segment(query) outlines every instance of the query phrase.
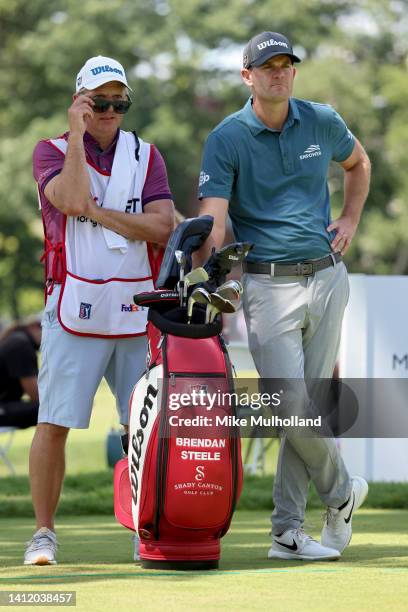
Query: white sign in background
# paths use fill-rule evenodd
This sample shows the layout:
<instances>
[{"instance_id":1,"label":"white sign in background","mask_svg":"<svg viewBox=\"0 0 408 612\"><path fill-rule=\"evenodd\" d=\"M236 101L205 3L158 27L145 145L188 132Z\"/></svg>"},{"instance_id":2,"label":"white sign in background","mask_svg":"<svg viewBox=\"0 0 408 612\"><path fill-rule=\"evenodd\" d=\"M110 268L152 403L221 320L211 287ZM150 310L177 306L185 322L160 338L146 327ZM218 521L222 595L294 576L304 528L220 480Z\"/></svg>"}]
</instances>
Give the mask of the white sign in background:
<instances>
[{"instance_id":1,"label":"white sign in background","mask_svg":"<svg viewBox=\"0 0 408 612\"><path fill-rule=\"evenodd\" d=\"M408 378L408 276L374 276L350 274L350 299L345 313L340 351L340 377L345 378ZM339 443L343 457L349 470L352 475L360 475L372 481L408 481L408 439L380 438L342 438ZM255 367L248 349L248 340L242 311L233 315L229 315L224 318L225 335L230 340L229 351L236 369L246 376L254 375ZM373 402L372 418L374 419L377 411L384 411L388 407L375 404L374 397ZM403 408L408 409L408 398L399 398L404 404ZM396 401L396 397L389 400Z\"/></svg>"},{"instance_id":2,"label":"white sign in background","mask_svg":"<svg viewBox=\"0 0 408 612\"><path fill-rule=\"evenodd\" d=\"M344 318L339 361L341 378L408 378L408 372L408 276L370 276L350 274L350 298ZM342 438L340 442L341 452L351 475L360 475L372 481L408 481L408 438L366 438L362 439ZM381 419L387 409L387 405L374 396L372 400L372 419ZM408 410L408 398L395 396L389 398L389 402L400 402L400 410Z\"/></svg>"}]
</instances>

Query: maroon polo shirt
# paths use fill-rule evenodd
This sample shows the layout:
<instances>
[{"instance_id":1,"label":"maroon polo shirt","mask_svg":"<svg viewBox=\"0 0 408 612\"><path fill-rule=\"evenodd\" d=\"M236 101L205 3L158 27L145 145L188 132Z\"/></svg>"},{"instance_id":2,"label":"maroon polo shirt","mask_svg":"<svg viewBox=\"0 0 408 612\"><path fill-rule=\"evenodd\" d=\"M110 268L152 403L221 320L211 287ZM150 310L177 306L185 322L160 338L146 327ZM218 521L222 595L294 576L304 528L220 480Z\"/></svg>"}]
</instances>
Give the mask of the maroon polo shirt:
<instances>
[{"instance_id":1,"label":"maroon polo shirt","mask_svg":"<svg viewBox=\"0 0 408 612\"><path fill-rule=\"evenodd\" d=\"M45 250L49 249L62 241L65 215L50 203L44 194L44 188L50 180L61 172L65 158L58 149L47 140L42 140L37 143L33 153L33 174L39 189L46 241ZM166 168L163 158L157 148L153 146L152 157L150 161L146 178L142 193L142 207L146 206L150 202L162 199L173 199L169 187ZM110 146L103 151L97 142L89 133L85 132L84 137L85 151L88 161L102 171L110 173L112 168L116 145L119 134L119 129ZM55 260L55 254L51 249L46 258L46 278L52 278L58 282L61 278L61 267L59 262ZM69 133L67 132L57 138L68 138Z\"/></svg>"},{"instance_id":2,"label":"maroon polo shirt","mask_svg":"<svg viewBox=\"0 0 408 612\"><path fill-rule=\"evenodd\" d=\"M48 140L41 140L36 146L33 153L33 174L42 194L47 183L63 169L64 157ZM152 201L162 199L172 199L167 177L166 167L163 158L155 145L154 147L153 158L146 179L142 194L142 205L144 206ZM103 151L97 142L89 133L85 132L84 137L84 142L86 155L93 165L105 172L111 172L119 130L110 146ZM69 133L67 132L58 138L68 138Z\"/></svg>"}]
</instances>

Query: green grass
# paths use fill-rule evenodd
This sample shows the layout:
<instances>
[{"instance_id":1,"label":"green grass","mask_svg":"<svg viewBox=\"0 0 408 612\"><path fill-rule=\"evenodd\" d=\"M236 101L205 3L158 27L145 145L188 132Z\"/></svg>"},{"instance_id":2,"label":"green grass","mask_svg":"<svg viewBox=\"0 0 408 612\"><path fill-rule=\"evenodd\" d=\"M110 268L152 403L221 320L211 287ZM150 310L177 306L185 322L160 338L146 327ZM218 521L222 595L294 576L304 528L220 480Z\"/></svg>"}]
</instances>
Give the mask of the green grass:
<instances>
[{"instance_id":1,"label":"green grass","mask_svg":"<svg viewBox=\"0 0 408 612\"><path fill-rule=\"evenodd\" d=\"M113 512L113 470L106 470L100 472L71 475L66 477L63 491L58 511L58 516L75 515L106 515L111 516ZM2 478L0 485L0 517L32 517L33 513L29 488L28 476ZM238 508L244 510L272 510L272 497L273 475L263 476L246 476ZM408 483L371 483L368 496L365 502L365 508L408 509ZM309 494L308 509L322 508L322 504L316 493L315 489L311 486Z\"/></svg>"},{"instance_id":2,"label":"green grass","mask_svg":"<svg viewBox=\"0 0 408 612\"><path fill-rule=\"evenodd\" d=\"M86 430L71 430L67 446L67 474L59 510L60 515L84 515L97 514L112 515L113 510L112 489L112 471L107 469L106 440L109 430L113 427L117 427L117 417L114 400L106 384L102 383L96 395L90 429ZM30 499L28 479L28 454L34 429L16 432L10 455L17 469L17 477L4 477L7 473L4 465L0 462L0 516L31 517L33 513ZM240 509L255 510L264 509L269 511L272 506L271 493L278 448L278 441L264 440L268 447L264 469L266 475L256 477L246 476L240 504ZM376 508L408 508L408 483L372 483L365 506ZM308 505L309 508L319 508L321 505L313 488L311 488ZM253 448L247 459L246 452L249 444L256 441L242 440L244 462L251 463L253 458Z\"/></svg>"},{"instance_id":3,"label":"green grass","mask_svg":"<svg viewBox=\"0 0 408 612\"><path fill-rule=\"evenodd\" d=\"M23 543L32 535L32 522L24 519L1 519L0 524L0 590L75 590L77 594L77 610L88 612L134 610L265 610L314 612L343 609L355 612L388 610L393 611L407 610L408 586L408 532L403 526L408 523L408 512L395 510L360 510L353 521L354 531L352 543L339 562L319 563L268 561L266 555L269 543L269 521L267 512L239 511L235 515L231 531L224 539L220 570L209 572L183 572L147 571L132 563L129 532L107 517L65 517L58 520L57 529L59 541L59 565L54 567L33 568L21 566ZM313 511L307 514L306 529L317 536L321 527L321 512Z\"/></svg>"},{"instance_id":4,"label":"green grass","mask_svg":"<svg viewBox=\"0 0 408 612\"><path fill-rule=\"evenodd\" d=\"M95 397L94 406L89 430L72 430L69 435L67 446L67 474L73 474L103 470L107 464L105 444L107 436L111 428L119 429L118 417L115 406L115 401L106 383L103 381ZM10 452L10 457L18 475L24 475L28 473L28 462L29 450L34 432L34 427L26 430L16 432L14 438ZM0 461L0 477L4 476L7 472L4 466Z\"/></svg>"},{"instance_id":5,"label":"green grass","mask_svg":"<svg viewBox=\"0 0 408 612\"><path fill-rule=\"evenodd\" d=\"M28 568L21 565L24 542L32 536L33 522L27 475L29 450L33 429L16 433L11 454L19 476L15 478L1 478L7 471L0 465L0 536L0 589L53 590L71 589L77 591L77 609L85 612L133 610L226 610L265 610L315 612L342 609L349 611L406 610L408 594L408 530L402 526L408 524L408 485L373 483L365 506L355 516L353 542L339 562L314 564L266 561L269 538L272 479L276 462L277 444L273 443L267 454L264 478L247 476L239 510L235 516L231 530L224 540L221 565L218 572L184 573L147 571L132 563L129 532L115 522L112 511L112 471L106 469L106 437L111 427L118 427L113 398L104 383L97 393L90 430L71 431L67 448L67 476L57 519L57 528L60 545L58 567ZM305 528L316 536L320 532L322 509L315 493L311 490ZM390 508L394 506L406 509L394 510L368 509L372 506ZM244 456L248 441L244 441ZM88 516L69 516L82 513Z\"/></svg>"},{"instance_id":6,"label":"green grass","mask_svg":"<svg viewBox=\"0 0 408 612\"><path fill-rule=\"evenodd\" d=\"M83 473L93 473L104 469L107 465L106 440L110 429L120 429L114 399L105 381L102 381L95 398L90 427L88 430L71 430L68 438L66 455L67 475L73 475ZM9 454L18 475L26 475L28 471L28 464L29 450L34 432L34 428L16 432L13 441ZM277 441L265 440L265 444L271 442L265 457L264 473L274 473L277 459L278 447ZM4 464L0 460L0 478L9 474ZM250 440L243 440L243 456L245 459L246 449ZM252 451L247 459L248 463L252 462L253 454Z\"/></svg>"}]
</instances>

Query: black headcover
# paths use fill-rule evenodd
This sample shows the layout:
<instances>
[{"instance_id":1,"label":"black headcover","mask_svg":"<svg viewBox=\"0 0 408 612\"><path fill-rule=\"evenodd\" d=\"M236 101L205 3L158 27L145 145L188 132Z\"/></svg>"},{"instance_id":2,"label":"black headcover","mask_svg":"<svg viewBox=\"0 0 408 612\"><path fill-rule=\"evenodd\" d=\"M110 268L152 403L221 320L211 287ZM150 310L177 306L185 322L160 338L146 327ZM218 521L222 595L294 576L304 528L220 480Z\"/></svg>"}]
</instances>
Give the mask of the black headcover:
<instances>
[{"instance_id":1,"label":"black headcover","mask_svg":"<svg viewBox=\"0 0 408 612\"><path fill-rule=\"evenodd\" d=\"M185 273L190 272L192 265L191 254L201 246L209 235L212 229L214 218L208 214L203 216L185 220L175 229L170 238L165 251L159 274L156 285L157 288L161 288L174 289L179 279L179 266L175 257L175 251L180 250L184 252L186 259Z\"/></svg>"},{"instance_id":2,"label":"black headcover","mask_svg":"<svg viewBox=\"0 0 408 612\"><path fill-rule=\"evenodd\" d=\"M214 291L218 286L225 282L226 276L231 270L234 265L242 263L242 262L253 247L253 244L248 242L235 242L222 248L217 252L214 250L203 267L207 272L209 276L209 281L203 285L206 288L210 291Z\"/></svg>"}]
</instances>

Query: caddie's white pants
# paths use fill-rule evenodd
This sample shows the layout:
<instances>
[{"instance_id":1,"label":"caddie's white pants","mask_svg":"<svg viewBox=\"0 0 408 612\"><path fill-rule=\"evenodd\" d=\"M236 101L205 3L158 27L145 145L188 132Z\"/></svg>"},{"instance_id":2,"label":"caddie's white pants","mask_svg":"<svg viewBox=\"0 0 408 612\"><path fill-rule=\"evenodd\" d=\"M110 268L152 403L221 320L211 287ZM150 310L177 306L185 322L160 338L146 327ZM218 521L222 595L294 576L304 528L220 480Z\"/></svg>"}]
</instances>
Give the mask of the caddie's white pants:
<instances>
[{"instance_id":1,"label":"caddie's white pants","mask_svg":"<svg viewBox=\"0 0 408 612\"><path fill-rule=\"evenodd\" d=\"M41 347L42 359L38 380L40 404L38 423L49 423L70 428L88 429L91 416L94 397L101 381L104 376L116 400L116 404L121 424L126 425L128 421L129 401L132 389L142 374L146 364L147 345L146 336L113 339L105 338L82 337L66 332L60 325L57 315L58 300L60 287L56 286L47 301L42 320L42 338Z\"/></svg>"}]
</instances>

